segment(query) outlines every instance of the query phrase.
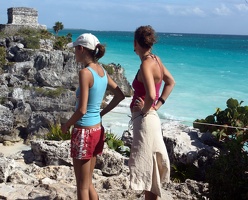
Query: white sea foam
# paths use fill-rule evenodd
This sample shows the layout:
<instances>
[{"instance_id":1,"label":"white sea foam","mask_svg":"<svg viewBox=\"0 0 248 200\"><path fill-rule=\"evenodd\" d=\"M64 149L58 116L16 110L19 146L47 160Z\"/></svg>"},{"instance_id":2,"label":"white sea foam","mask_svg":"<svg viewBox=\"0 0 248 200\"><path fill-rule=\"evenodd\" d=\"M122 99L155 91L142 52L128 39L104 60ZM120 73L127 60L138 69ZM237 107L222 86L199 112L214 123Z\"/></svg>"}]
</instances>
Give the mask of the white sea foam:
<instances>
[{"instance_id":1,"label":"white sea foam","mask_svg":"<svg viewBox=\"0 0 248 200\"><path fill-rule=\"evenodd\" d=\"M128 130L128 125L131 118L130 117L130 111L129 107L131 100L131 98L126 98L122 101L121 101L119 105L111 111L104 116L103 115L102 122L103 126L105 127L105 131L107 131L115 134L119 136L121 136L125 130ZM107 103L109 103L111 101L112 97L110 94L107 98Z\"/></svg>"}]
</instances>

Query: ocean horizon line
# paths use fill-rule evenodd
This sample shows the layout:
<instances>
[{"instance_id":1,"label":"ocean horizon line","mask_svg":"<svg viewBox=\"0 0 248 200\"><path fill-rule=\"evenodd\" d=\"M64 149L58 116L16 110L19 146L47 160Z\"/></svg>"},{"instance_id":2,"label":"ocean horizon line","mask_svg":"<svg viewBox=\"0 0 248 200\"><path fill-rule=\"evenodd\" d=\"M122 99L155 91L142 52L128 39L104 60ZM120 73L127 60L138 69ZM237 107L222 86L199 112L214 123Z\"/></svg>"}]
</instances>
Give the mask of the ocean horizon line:
<instances>
[{"instance_id":1,"label":"ocean horizon line","mask_svg":"<svg viewBox=\"0 0 248 200\"><path fill-rule=\"evenodd\" d=\"M192 35L211 35L215 36L213 35L220 36L241 36L248 37L248 33L246 34L239 34L217 33L191 33L183 32L185 33L181 32L166 32L156 31L155 29L156 33L161 34L175 34ZM114 32L118 33L119 32L123 32L134 33L135 30L131 31L117 30L95 30L80 28L65 28L61 30L81 30L85 31L102 32ZM49 30L53 30L53 28L49 27L51 28L46 28Z\"/></svg>"}]
</instances>

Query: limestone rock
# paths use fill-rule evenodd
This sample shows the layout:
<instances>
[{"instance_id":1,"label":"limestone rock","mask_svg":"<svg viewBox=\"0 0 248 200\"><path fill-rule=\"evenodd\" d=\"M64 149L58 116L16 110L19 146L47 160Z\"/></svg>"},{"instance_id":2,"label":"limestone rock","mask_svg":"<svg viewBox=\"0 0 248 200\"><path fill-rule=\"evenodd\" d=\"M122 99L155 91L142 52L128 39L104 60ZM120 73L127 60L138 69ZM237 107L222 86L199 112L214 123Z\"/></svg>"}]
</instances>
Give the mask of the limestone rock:
<instances>
[{"instance_id":1,"label":"limestone rock","mask_svg":"<svg viewBox=\"0 0 248 200\"><path fill-rule=\"evenodd\" d=\"M0 142L1 140L1 135L10 134L13 129L13 118L14 120L13 114L7 107L0 105L0 125L1 123L0 130Z\"/></svg>"},{"instance_id":2,"label":"limestone rock","mask_svg":"<svg viewBox=\"0 0 248 200\"><path fill-rule=\"evenodd\" d=\"M72 166L65 162L53 162L57 165L50 165L52 162L48 162L49 166L44 165L40 166L36 164L37 160L45 156L46 158L51 157L47 160L59 156L57 160L62 159L67 160L67 150L63 151L63 148L68 149L67 142L57 141L46 141L39 140L34 141L30 151L21 152L6 158L4 156L0 156L0 199L17 199L21 197L23 199L60 199L64 200L71 199L76 199L76 184L75 177ZM94 169L93 176L93 183L98 193L101 200L117 199L121 200L131 199L144 200L144 193L141 191L134 191L130 189L129 176L129 170L126 164L122 162L128 159L115 152L114 152L105 145L104 151L102 156L97 157L98 165L102 166L101 169ZM205 195L208 193L208 185L201 182L187 179L184 183L175 183L171 182L166 184L162 184L162 196L159 200L169 199L168 200L180 199L191 200L200 198L207 199ZM103 162L110 166L116 166L116 169L123 169L116 174L117 170L113 170L111 174L103 172L104 168L101 164ZM31 154L36 154L32 158ZM119 159L119 163L115 161ZM56 151L60 146L61 148Z\"/></svg>"},{"instance_id":3,"label":"limestone rock","mask_svg":"<svg viewBox=\"0 0 248 200\"><path fill-rule=\"evenodd\" d=\"M70 141L61 141L57 142L55 141L35 140L36 141L31 141L31 147L33 151L35 157L35 161L43 165L41 166L54 165L63 165L72 166L72 161L70 157Z\"/></svg>"}]
</instances>

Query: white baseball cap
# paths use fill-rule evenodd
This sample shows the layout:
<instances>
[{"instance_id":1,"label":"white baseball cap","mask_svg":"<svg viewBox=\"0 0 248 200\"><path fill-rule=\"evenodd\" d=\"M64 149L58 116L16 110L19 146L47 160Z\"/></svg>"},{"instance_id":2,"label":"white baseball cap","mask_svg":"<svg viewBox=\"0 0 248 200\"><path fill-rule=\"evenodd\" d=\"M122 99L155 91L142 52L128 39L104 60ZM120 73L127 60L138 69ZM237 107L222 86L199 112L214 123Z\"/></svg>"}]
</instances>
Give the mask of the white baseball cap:
<instances>
[{"instance_id":1,"label":"white baseball cap","mask_svg":"<svg viewBox=\"0 0 248 200\"><path fill-rule=\"evenodd\" d=\"M95 50L96 45L100 43L99 41L93 34L89 33L86 33L82 34L77 38L75 42L72 42L68 44L67 45L68 48L71 48L79 45L87 48L91 50Z\"/></svg>"}]
</instances>

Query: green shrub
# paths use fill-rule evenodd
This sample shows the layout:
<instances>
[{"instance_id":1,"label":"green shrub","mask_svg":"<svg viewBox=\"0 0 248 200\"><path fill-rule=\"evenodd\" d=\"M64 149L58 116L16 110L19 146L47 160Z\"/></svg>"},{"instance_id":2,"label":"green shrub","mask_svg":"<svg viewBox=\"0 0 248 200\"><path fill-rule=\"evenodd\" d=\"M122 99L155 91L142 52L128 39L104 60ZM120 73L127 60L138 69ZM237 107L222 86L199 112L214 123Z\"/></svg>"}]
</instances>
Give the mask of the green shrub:
<instances>
[{"instance_id":1,"label":"green shrub","mask_svg":"<svg viewBox=\"0 0 248 200\"><path fill-rule=\"evenodd\" d=\"M124 142L118 137L112 133L106 133L106 137L105 141L110 149L112 149L125 156L129 157L130 155L130 150L124 147Z\"/></svg>"},{"instance_id":2,"label":"green shrub","mask_svg":"<svg viewBox=\"0 0 248 200\"><path fill-rule=\"evenodd\" d=\"M14 34L18 35L25 36L37 35L37 30L32 28L20 28L18 32Z\"/></svg>"},{"instance_id":3,"label":"green shrub","mask_svg":"<svg viewBox=\"0 0 248 200\"><path fill-rule=\"evenodd\" d=\"M71 138L71 129L65 134L63 134L61 128L60 124L51 124L49 128L49 132L45 135L45 139L48 140L53 140L57 141L66 140L70 140Z\"/></svg>"},{"instance_id":4,"label":"green shrub","mask_svg":"<svg viewBox=\"0 0 248 200\"><path fill-rule=\"evenodd\" d=\"M40 39L48 39L52 38L53 34L49 32L50 31L44 29L28 28L20 28L18 32L14 33L14 35L18 35L24 37L26 37L31 36L36 37Z\"/></svg>"},{"instance_id":5,"label":"green shrub","mask_svg":"<svg viewBox=\"0 0 248 200\"><path fill-rule=\"evenodd\" d=\"M25 48L34 49L39 49L40 47L40 31L39 29L29 28L22 28L16 33L14 34L17 35L22 36L24 40L23 43Z\"/></svg>"},{"instance_id":6,"label":"green shrub","mask_svg":"<svg viewBox=\"0 0 248 200\"><path fill-rule=\"evenodd\" d=\"M64 88L60 87L58 88L57 88L54 90L47 90L46 95L46 96L54 98L52 97L58 97L66 90Z\"/></svg>"},{"instance_id":7,"label":"green shrub","mask_svg":"<svg viewBox=\"0 0 248 200\"><path fill-rule=\"evenodd\" d=\"M71 36L71 34L67 34L67 36L56 36L54 44L54 49L59 50L63 50L67 47L65 46L72 41Z\"/></svg>"},{"instance_id":8,"label":"green shrub","mask_svg":"<svg viewBox=\"0 0 248 200\"><path fill-rule=\"evenodd\" d=\"M215 113L206 117L205 119L195 120L194 127L199 128L201 132L210 132L218 139L220 150L219 155L214 159L213 164L210 165L206 172L206 180L209 184L209 198L212 200L239 200L248 199L248 150L247 146L248 136L248 106L242 106L243 101L239 102L235 99L231 98L226 101L227 108L223 110L217 108Z\"/></svg>"},{"instance_id":9,"label":"green shrub","mask_svg":"<svg viewBox=\"0 0 248 200\"><path fill-rule=\"evenodd\" d=\"M3 104L8 100L7 97L0 97L0 104L2 105Z\"/></svg>"},{"instance_id":10,"label":"green shrub","mask_svg":"<svg viewBox=\"0 0 248 200\"><path fill-rule=\"evenodd\" d=\"M22 28L14 35L17 35L22 36L24 40L23 43L25 47L25 48L34 49L39 49L40 47L40 39L51 39L53 35L48 31L43 29L26 28Z\"/></svg>"},{"instance_id":11,"label":"green shrub","mask_svg":"<svg viewBox=\"0 0 248 200\"><path fill-rule=\"evenodd\" d=\"M37 95L42 96L46 96L51 98L55 98L60 96L65 90L64 88L60 87L59 87L55 89L46 89L41 87L39 88L35 88L35 91Z\"/></svg>"},{"instance_id":12,"label":"green shrub","mask_svg":"<svg viewBox=\"0 0 248 200\"><path fill-rule=\"evenodd\" d=\"M242 144L233 139L234 140L228 142L224 144L224 148L220 150L220 155L216 158L214 162L207 171L206 176L206 180L209 184L209 198L212 200L243 200L248 199L248 157L247 152L243 150Z\"/></svg>"},{"instance_id":13,"label":"green shrub","mask_svg":"<svg viewBox=\"0 0 248 200\"><path fill-rule=\"evenodd\" d=\"M0 31L0 38L4 38L8 36L4 31Z\"/></svg>"},{"instance_id":14,"label":"green shrub","mask_svg":"<svg viewBox=\"0 0 248 200\"><path fill-rule=\"evenodd\" d=\"M229 98L226 103L227 107L224 111L219 108L217 108L215 113L212 115L207 116L205 119L199 119L195 120L194 125L193 123L194 128L198 128L202 132L206 132L208 131L215 135L218 140L221 141L227 141L233 138L234 138L243 143L248 140L248 106L242 106L243 101L239 102L235 99Z\"/></svg>"},{"instance_id":15,"label":"green shrub","mask_svg":"<svg viewBox=\"0 0 248 200\"><path fill-rule=\"evenodd\" d=\"M199 170L196 166L192 164L191 165L187 164L180 163L176 164L172 164L171 167L171 178L173 182L182 183L180 182L185 182L186 179L190 179L197 180L202 178L203 177L198 177L199 175Z\"/></svg>"},{"instance_id":16,"label":"green shrub","mask_svg":"<svg viewBox=\"0 0 248 200\"><path fill-rule=\"evenodd\" d=\"M53 35L52 33L51 33L47 30L41 29L40 31L40 35L41 39L51 39Z\"/></svg>"},{"instance_id":17,"label":"green shrub","mask_svg":"<svg viewBox=\"0 0 248 200\"><path fill-rule=\"evenodd\" d=\"M27 36L23 38L25 39L24 40L23 43L25 48L32 49L39 49L40 47L40 39L34 36Z\"/></svg>"},{"instance_id":18,"label":"green shrub","mask_svg":"<svg viewBox=\"0 0 248 200\"><path fill-rule=\"evenodd\" d=\"M106 133L106 137L105 141L108 145L109 148L114 150L118 150L118 148L123 146L124 144L122 140L119 140L121 139L112 133Z\"/></svg>"},{"instance_id":19,"label":"green shrub","mask_svg":"<svg viewBox=\"0 0 248 200\"><path fill-rule=\"evenodd\" d=\"M6 63L6 51L4 47L0 47L0 66L1 70Z\"/></svg>"}]
</instances>

